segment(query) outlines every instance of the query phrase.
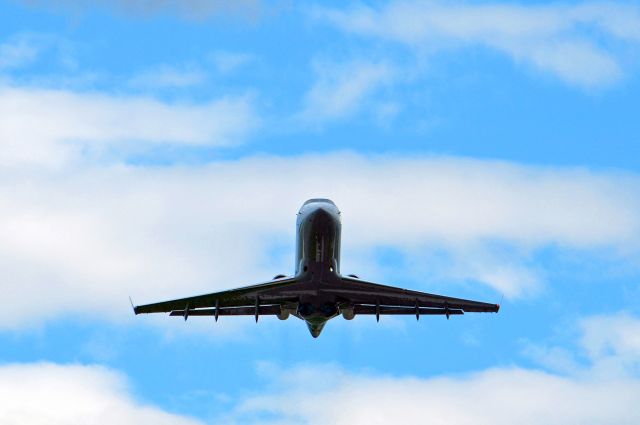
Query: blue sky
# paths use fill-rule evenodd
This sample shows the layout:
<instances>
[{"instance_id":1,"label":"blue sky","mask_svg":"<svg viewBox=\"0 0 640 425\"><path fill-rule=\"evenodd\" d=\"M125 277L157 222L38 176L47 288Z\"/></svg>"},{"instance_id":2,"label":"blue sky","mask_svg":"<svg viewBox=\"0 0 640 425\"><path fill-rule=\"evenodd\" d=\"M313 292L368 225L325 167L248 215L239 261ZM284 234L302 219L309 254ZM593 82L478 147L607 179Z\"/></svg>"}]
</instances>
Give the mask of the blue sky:
<instances>
[{"instance_id":1,"label":"blue sky","mask_svg":"<svg viewBox=\"0 0 640 425\"><path fill-rule=\"evenodd\" d=\"M568 424L639 423L640 381L640 65L640 6L635 2L412 2L394 1L346 3L159 1L91 2L41 1L0 1L0 287L4 302L0 317L0 421L4 424L59 424L360 423L394 420L465 424ZM451 318L399 318L332 320L316 341L299 320L223 318L219 321L132 316L127 296L140 303L226 289L292 273L295 213L304 200L319 196L333 198L343 214L342 271L389 284L503 304L499 315L470 314Z\"/></svg>"}]
</instances>

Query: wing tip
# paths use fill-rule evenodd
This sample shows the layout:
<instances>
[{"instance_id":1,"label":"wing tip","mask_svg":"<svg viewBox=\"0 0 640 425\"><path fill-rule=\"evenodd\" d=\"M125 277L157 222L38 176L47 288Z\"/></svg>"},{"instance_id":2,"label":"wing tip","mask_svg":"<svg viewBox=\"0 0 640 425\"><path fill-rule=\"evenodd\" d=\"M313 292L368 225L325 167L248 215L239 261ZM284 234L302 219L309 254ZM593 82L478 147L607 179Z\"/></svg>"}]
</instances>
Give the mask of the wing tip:
<instances>
[{"instance_id":1,"label":"wing tip","mask_svg":"<svg viewBox=\"0 0 640 425\"><path fill-rule=\"evenodd\" d=\"M503 302L504 298L504 294L502 294L501 297L500 302L496 304L495 305L496 311L494 312L498 313L501 307L501 303Z\"/></svg>"},{"instance_id":2,"label":"wing tip","mask_svg":"<svg viewBox=\"0 0 640 425\"><path fill-rule=\"evenodd\" d=\"M134 306L134 304L130 296L129 299L132 309L134 313L134 315L138 315L139 314L139 310L137 306Z\"/></svg>"}]
</instances>

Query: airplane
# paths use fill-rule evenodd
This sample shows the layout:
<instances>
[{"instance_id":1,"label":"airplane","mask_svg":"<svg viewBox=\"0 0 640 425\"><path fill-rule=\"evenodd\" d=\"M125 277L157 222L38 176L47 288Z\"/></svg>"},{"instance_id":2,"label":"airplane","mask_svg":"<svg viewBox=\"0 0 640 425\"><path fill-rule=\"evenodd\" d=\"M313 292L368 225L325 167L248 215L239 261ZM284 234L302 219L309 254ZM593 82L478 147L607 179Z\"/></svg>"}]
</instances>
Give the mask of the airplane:
<instances>
[{"instance_id":1,"label":"airplane","mask_svg":"<svg viewBox=\"0 0 640 425\"><path fill-rule=\"evenodd\" d=\"M213 293L132 307L135 314L164 312L174 316L182 316L186 322L189 316L213 316L217 322L219 316L253 315L257 324L259 316L274 315L283 321L293 316L303 320L314 338L319 336L327 321L341 315L346 321L360 315L375 315L378 322L381 315L415 315L417 320L423 315L444 315L448 320L451 315L461 315L467 312L499 312L499 305L415 291L361 280L357 275L340 275L341 222L340 211L330 199L315 198L305 201L297 215L295 276L277 275L269 282Z\"/></svg>"}]
</instances>

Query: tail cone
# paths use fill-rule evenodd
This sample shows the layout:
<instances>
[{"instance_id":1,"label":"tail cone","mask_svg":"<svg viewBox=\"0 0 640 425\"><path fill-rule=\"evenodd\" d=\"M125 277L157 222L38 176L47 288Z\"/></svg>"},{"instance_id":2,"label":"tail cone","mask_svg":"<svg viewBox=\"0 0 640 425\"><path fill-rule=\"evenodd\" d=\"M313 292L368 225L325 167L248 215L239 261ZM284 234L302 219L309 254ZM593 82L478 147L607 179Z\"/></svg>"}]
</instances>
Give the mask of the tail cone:
<instances>
[{"instance_id":1,"label":"tail cone","mask_svg":"<svg viewBox=\"0 0 640 425\"><path fill-rule=\"evenodd\" d=\"M326 322L314 323L306 322L308 328L313 338L317 338L320 334L322 331L324 327Z\"/></svg>"}]
</instances>

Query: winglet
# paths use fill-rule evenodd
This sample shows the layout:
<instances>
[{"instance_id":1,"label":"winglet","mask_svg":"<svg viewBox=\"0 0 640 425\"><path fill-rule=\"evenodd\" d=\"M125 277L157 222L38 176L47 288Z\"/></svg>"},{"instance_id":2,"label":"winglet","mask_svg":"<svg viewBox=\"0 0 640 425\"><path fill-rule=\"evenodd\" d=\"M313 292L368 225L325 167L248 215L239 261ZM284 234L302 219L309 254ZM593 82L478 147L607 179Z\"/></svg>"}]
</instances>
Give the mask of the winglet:
<instances>
[{"instance_id":1,"label":"winglet","mask_svg":"<svg viewBox=\"0 0 640 425\"><path fill-rule=\"evenodd\" d=\"M136 315L138 314L137 311L136 307L134 305L132 300L130 296L129 295L129 300L134 313Z\"/></svg>"}]
</instances>

